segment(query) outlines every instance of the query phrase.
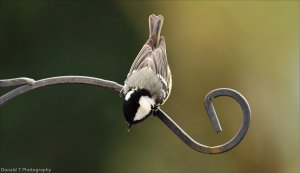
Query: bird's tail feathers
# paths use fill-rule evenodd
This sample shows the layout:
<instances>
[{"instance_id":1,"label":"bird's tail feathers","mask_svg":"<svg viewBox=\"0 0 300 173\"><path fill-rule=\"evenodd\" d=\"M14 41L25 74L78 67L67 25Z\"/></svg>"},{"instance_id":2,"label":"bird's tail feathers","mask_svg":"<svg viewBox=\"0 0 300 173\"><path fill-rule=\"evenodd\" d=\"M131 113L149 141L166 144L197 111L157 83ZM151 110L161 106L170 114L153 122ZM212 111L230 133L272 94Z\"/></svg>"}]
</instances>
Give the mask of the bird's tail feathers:
<instances>
[{"instance_id":1,"label":"bird's tail feathers","mask_svg":"<svg viewBox=\"0 0 300 173\"><path fill-rule=\"evenodd\" d=\"M160 38L160 34L164 19L163 16L159 15L157 16L153 14L149 16L149 37L148 44L152 47L157 47L159 44Z\"/></svg>"}]
</instances>

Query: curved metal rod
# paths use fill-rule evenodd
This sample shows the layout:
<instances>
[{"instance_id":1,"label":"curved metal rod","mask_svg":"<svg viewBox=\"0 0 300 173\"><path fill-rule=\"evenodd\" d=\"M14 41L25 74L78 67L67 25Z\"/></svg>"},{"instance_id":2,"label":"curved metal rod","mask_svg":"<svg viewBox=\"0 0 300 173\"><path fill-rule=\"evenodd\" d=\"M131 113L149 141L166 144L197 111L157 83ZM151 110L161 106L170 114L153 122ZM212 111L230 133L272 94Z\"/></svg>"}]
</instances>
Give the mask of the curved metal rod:
<instances>
[{"instance_id":1,"label":"curved metal rod","mask_svg":"<svg viewBox=\"0 0 300 173\"><path fill-rule=\"evenodd\" d=\"M220 96L227 96L231 97L237 101L240 105L243 111L243 121L241 126L238 132L231 140L224 144L212 147L201 144L197 142L193 139L183 130L165 113L159 108L154 114L156 116L166 125L185 143L190 147L195 150L203 153L212 154L222 153L227 151L235 147L242 140L246 133L250 124L251 114L249 105L246 99L238 92L234 90L226 88L220 88L210 92L206 97L204 103L209 116L211 121L214 128L217 132L222 131L218 118L212 103L213 99ZM31 90L50 85L61 84L86 84L93 85L113 90L119 93L122 90L123 86L115 82L92 77L82 76L61 76L57 77L53 77L40 80L36 81L32 79L28 78L18 78L12 79L0 80L0 87L5 87L23 85L11 91L0 97L0 106L10 100Z\"/></svg>"},{"instance_id":2,"label":"curved metal rod","mask_svg":"<svg viewBox=\"0 0 300 173\"><path fill-rule=\"evenodd\" d=\"M17 96L21 95L31 90L43 87L50 85L61 84L86 84L93 85L113 90L117 92L121 92L120 91L123 87L123 86L115 82L98 78L91 77L85 76L57 76L59 77L55 77L47 78L36 81L32 79L28 78L22 78L8 79L0 80L0 87L6 87L11 86L24 85L13 90L0 97L0 106Z\"/></svg>"},{"instance_id":3,"label":"curved metal rod","mask_svg":"<svg viewBox=\"0 0 300 173\"><path fill-rule=\"evenodd\" d=\"M208 146L201 144L197 142L192 138L183 130L165 113L161 110L159 110L154 114L162 121L184 142L190 147L195 150L203 153L212 154L216 154L225 152L230 150L236 146L242 140L246 133L250 124L251 116L250 106L245 98L238 92L234 90L227 88L219 88L208 93L208 94L205 98L205 106L209 116L214 128L217 132L222 131L218 118L212 103L212 99L221 96L229 96L235 99L240 105L242 109L243 113L243 121L241 126L239 130L233 138L228 142L221 145L215 146Z\"/></svg>"}]
</instances>

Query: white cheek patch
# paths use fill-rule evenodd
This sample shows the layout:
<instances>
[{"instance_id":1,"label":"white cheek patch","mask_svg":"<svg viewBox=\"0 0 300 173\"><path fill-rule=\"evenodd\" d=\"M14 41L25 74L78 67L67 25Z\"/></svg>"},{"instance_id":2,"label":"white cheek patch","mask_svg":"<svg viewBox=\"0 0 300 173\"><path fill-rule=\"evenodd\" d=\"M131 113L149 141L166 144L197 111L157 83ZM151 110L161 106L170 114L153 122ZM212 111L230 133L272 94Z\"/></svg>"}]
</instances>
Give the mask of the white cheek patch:
<instances>
[{"instance_id":1,"label":"white cheek patch","mask_svg":"<svg viewBox=\"0 0 300 173\"><path fill-rule=\"evenodd\" d=\"M125 100L128 101L132 94L135 90L132 90L128 92L125 97Z\"/></svg>"},{"instance_id":2,"label":"white cheek patch","mask_svg":"<svg viewBox=\"0 0 300 173\"><path fill-rule=\"evenodd\" d=\"M138 109L136 115L135 113L134 121L140 120L146 117L151 111L151 105L152 107L155 103L153 99L147 96L142 96L139 101L139 105L140 105Z\"/></svg>"}]
</instances>

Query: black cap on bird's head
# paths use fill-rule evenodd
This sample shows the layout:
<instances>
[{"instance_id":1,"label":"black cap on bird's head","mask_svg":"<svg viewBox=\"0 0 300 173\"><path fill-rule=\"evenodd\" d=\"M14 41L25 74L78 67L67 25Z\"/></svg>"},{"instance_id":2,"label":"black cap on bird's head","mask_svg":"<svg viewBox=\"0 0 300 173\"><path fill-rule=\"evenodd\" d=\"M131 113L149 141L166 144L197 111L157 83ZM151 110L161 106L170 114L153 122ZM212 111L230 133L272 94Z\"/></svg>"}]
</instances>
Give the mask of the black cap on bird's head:
<instances>
[{"instance_id":1,"label":"black cap on bird's head","mask_svg":"<svg viewBox=\"0 0 300 173\"><path fill-rule=\"evenodd\" d=\"M146 119L152 113L153 109L155 106L155 102L151 95L149 91L145 89L131 89L130 91L126 93L125 98L123 102L123 113L127 122L128 122L128 131L132 125L142 121Z\"/></svg>"}]
</instances>

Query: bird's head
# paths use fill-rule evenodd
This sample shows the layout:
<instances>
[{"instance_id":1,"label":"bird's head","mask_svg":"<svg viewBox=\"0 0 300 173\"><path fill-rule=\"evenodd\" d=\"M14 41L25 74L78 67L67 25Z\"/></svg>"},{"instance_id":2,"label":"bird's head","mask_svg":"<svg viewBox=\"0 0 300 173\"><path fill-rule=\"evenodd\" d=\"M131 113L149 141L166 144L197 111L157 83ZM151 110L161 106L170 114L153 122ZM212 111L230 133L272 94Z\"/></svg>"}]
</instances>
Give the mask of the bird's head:
<instances>
[{"instance_id":1,"label":"bird's head","mask_svg":"<svg viewBox=\"0 0 300 173\"><path fill-rule=\"evenodd\" d=\"M149 91L145 89L131 89L126 93L125 98L123 104L123 111L125 118L129 125L128 126L128 131L132 125L142 121L146 119L155 109L155 101L152 97Z\"/></svg>"}]
</instances>

